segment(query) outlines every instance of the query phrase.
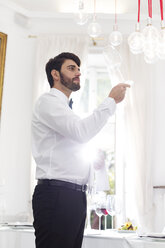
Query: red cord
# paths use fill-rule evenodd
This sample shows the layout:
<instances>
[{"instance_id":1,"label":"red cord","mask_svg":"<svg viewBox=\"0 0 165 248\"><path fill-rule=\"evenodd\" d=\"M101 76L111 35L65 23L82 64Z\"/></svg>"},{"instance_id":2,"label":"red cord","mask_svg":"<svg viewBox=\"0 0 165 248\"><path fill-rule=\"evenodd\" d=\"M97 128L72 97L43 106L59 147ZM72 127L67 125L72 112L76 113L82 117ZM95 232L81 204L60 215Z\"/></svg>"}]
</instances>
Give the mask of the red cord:
<instances>
[{"instance_id":1,"label":"red cord","mask_svg":"<svg viewBox=\"0 0 165 248\"><path fill-rule=\"evenodd\" d=\"M138 24L140 21L140 0L138 0Z\"/></svg>"},{"instance_id":2,"label":"red cord","mask_svg":"<svg viewBox=\"0 0 165 248\"><path fill-rule=\"evenodd\" d=\"M150 16L152 19L152 0L150 0Z\"/></svg>"},{"instance_id":3,"label":"red cord","mask_svg":"<svg viewBox=\"0 0 165 248\"><path fill-rule=\"evenodd\" d=\"M149 8L150 4L150 0L148 0L148 16L150 16L150 6Z\"/></svg>"},{"instance_id":4,"label":"red cord","mask_svg":"<svg viewBox=\"0 0 165 248\"><path fill-rule=\"evenodd\" d=\"M152 17L152 0L148 0L148 14L151 19Z\"/></svg>"},{"instance_id":5,"label":"red cord","mask_svg":"<svg viewBox=\"0 0 165 248\"><path fill-rule=\"evenodd\" d=\"M160 6L161 18L162 22L164 18L163 17L163 0L160 0Z\"/></svg>"}]
</instances>

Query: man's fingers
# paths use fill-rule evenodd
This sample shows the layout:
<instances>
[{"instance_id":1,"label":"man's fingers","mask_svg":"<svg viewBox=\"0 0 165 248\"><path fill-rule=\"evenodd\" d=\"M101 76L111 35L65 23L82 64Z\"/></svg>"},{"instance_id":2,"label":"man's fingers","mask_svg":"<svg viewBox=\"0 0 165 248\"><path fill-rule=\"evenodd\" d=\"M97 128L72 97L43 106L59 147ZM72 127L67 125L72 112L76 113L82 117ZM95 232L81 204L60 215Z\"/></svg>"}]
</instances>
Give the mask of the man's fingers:
<instances>
[{"instance_id":1,"label":"man's fingers","mask_svg":"<svg viewBox=\"0 0 165 248\"><path fill-rule=\"evenodd\" d=\"M130 84L121 83L118 85L125 87L126 89L126 87L130 88L131 87Z\"/></svg>"},{"instance_id":2,"label":"man's fingers","mask_svg":"<svg viewBox=\"0 0 165 248\"><path fill-rule=\"evenodd\" d=\"M123 85L126 89L126 87L130 88L131 86L129 84L125 84Z\"/></svg>"}]
</instances>

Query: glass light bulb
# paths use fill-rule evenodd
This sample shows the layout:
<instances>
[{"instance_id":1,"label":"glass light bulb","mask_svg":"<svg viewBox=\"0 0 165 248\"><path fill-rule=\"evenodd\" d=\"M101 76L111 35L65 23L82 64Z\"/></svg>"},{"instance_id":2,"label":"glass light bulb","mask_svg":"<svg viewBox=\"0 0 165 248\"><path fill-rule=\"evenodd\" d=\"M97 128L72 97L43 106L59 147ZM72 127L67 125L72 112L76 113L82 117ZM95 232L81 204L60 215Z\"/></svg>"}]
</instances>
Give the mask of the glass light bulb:
<instances>
[{"instance_id":1,"label":"glass light bulb","mask_svg":"<svg viewBox=\"0 0 165 248\"><path fill-rule=\"evenodd\" d=\"M151 63L154 63L154 61L157 61L157 49L158 45L159 33L157 29L158 28L156 28L150 24L146 26L148 27L144 27L143 34L145 38L144 45L144 55L146 59L144 60L148 63L149 63L149 59Z\"/></svg>"},{"instance_id":2,"label":"glass light bulb","mask_svg":"<svg viewBox=\"0 0 165 248\"><path fill-rule=\"evenodd\" d=\"M80 25L85 25L83 24L87 23L89 15L86 13L85 13L83 9L81 9L76 13L75 14L75 19L76 23Z\"/></svg>"},{"instance_id":3,"label":"glass light bulb","mask_svg":"<svg viewBox=\"0 0 165 248\"><path fill-rule=\"evenodd\" d=\"M140 31L140 26L139 22L137 22L135 30L135 32L131 33L128 38L128 42L130 50L133 54L139 54L143 52L144 44L144 36Z\"/></svg>"},{"instance_id":4,"label":"glass light bulb","mask_svg":"<svg viewBox=\"0 0 165 248\"><path fill-rule=\"evenodd\" d=\"M113 26L113 30L111 34L109 36L109 41L112 46L119 46L121 44L123 39L122 36L121 32L118 31L118 25L115 23Z\"/></svg>"},{"instance_id":5,"label":"glass light bulb","mask_svg":"<svg viewBox=\"0 0 165 248\"><path fill-rule=\"evenodd\" d=\"M117 31L112 31L112 32L109 37L110 44L114 46L119 46L122 42L123 39L122 36L121 32L120 32L116 30Z\"/></svg>"},{"instance_id":6,"label":"glass light bulb","mask_svg":"<svg viewBox=\"0 0 165 248\"><path fill-rule=\"evenodd\" d=\"M128 42L130 50L133 54L139 54L143 52L144 42L144 35L140 32L136 31L132 33L131 33L128 38Z\"/></svg>"},{"instance_id":7,"label":"glass light bulb","mask_svg":"<svg viewBox=\"0 0 165 248\"><path fill-rule=\"evenodd\" d=\"M146 40L147 39L153 39L154 41L158 41L157 40L159 37L159 33L156 27L152 26L153 25L150 25L146 26L143 30L143 32L142 32Z\"/></svg>"},{"instance_id":8,"label":"glass light bulb","mask_svg":"<svg viewBox=\"0 0 165 248\"><path fill-rule=\"evenodd\" d=\"M98 22L93 21L93 22L89 24L88 28L87 32L88 31L89 36L93 38L98 37L101 33L101 28L100 24L96 23Z\"/></svg>"},{"instance_id":9,"label":"glass light bulb","mask_svg":"<svg viewBox=\"0 0 165 248\"><path fill-rule=\"evenodd\" d=\"M155 39L159 37L159 32L157 28L152 25L152 19L150 18L148 18L147 25L143 30L143 35L144 33L145 38L155 38Z\"/></svg>"},{"instance_id":10,"label":"glass light bulb","mask_svg":"<svg viewBox=\"0 0 165 248\"><path fill-rule=\"evenodd\" d=\"M160 32L160 35L158 41L157 54L160 59L165 59L165 28L162 28Z\"/></svg>"}]
</instances>

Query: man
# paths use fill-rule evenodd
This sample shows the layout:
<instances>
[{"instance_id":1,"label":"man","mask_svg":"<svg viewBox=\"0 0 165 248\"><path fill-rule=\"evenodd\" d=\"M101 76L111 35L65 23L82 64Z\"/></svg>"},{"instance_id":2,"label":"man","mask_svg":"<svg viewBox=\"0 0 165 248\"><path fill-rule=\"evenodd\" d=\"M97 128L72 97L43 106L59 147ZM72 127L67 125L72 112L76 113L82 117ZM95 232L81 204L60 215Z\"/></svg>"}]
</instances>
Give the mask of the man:
<instances>
[{"instance_id":1,"label":"man","mask_svg":"<svg viewBox=\"0 0 165 248\"><path fill-rule=\"evenodd\" d=\"M99 132L106 123L109 117L114 113L116 105L124 99L126 88L130 86L126 84L120 84L114 87L101 105L88 117L84 119L80 119L72 110L69 106L69 98L71 93L80 89L80 59L75 55L71 53L63 53L49 60L46 66L47 77L51 88L49 93L46 93L39 98L36 104L33 116L32 125L32 152L37 165L36 172L36 176L38 183L35 189L33 197L33 206L34 224L36 239L36 248L80 248L82 244L83 235L86 216L86 190L89 176L90 166L85 160L82 152L87 142Z\"/></svg>"}]
</instances>

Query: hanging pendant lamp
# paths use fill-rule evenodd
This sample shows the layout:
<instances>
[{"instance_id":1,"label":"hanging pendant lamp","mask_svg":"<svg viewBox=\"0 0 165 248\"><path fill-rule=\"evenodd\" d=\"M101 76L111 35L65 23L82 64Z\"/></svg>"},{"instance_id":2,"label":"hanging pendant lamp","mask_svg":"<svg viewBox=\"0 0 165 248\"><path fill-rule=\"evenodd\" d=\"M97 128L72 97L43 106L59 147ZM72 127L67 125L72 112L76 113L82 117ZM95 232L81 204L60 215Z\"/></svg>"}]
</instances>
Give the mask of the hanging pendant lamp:
<instances>
[{"instance_id":1,"label":"hanging pendant lamp","mask_svg":"<svg viewBox=\"0 0 165 248\"><path fill-rule=\"evenodd\" d=\"M109 36L109 41L111 45L115 46L119 46L122 42L123 39L122 36L121 32L118 31L117 18L117 0L115 0L115 22L113 26L113 30L111 34Z\"/></svg>"},{"instance_id":2,"label":"hanging pendant lamp","mask_svg":"<svg viewBox=\"0 0 165 248\"><path fill-rule=\"evenodd\" d=\"M140 31L140 0L138 0L138 16L136 25L135 30L135 32L131 33L128 38L128 42L130 50L133 54L139 54L143 52L144 44L144 36Z\"/></svg>"},{"instance_id":3,"label":"hanging pendant lamp","mask_svg":"<svg viewBox=\"0 0 165 248\"><path fill-rule=\"evenodd\" d=\"M94 8L93 19L92 23L89 24L87 31L90 37L94 38L98 37L101 33L101 28L100 24L96 22L96 0L94 0Z\"/></svg>"},{"instance_id":4,"label":"hanging pendant lamp","mask_svg":"<svg viewBox=\"0 0 165 248\"><path fill-rule=\"evenodd\" d=\"M158 60L157 51L159 35L157 28L152 25L152 0L148 0L148 18L147 25L143 30L143 34L145 38L144 47L144 58L147 64L148 63L152 64L154 63Z\"/></svg>"},{"instance_id":5,"label":"hanging pendant lamp","mask_svg":"<svg viewBox=\"0 0 165 248\"><path fill-rule=\"evenodd\" d=\"M77 24L81 25L85 25L83 24L87 23L88 19L88 15L85 11L84 6L84 0L77 0L77 13L76 11L75 16L74 18Z\"/></svg>"}]
</instances>

